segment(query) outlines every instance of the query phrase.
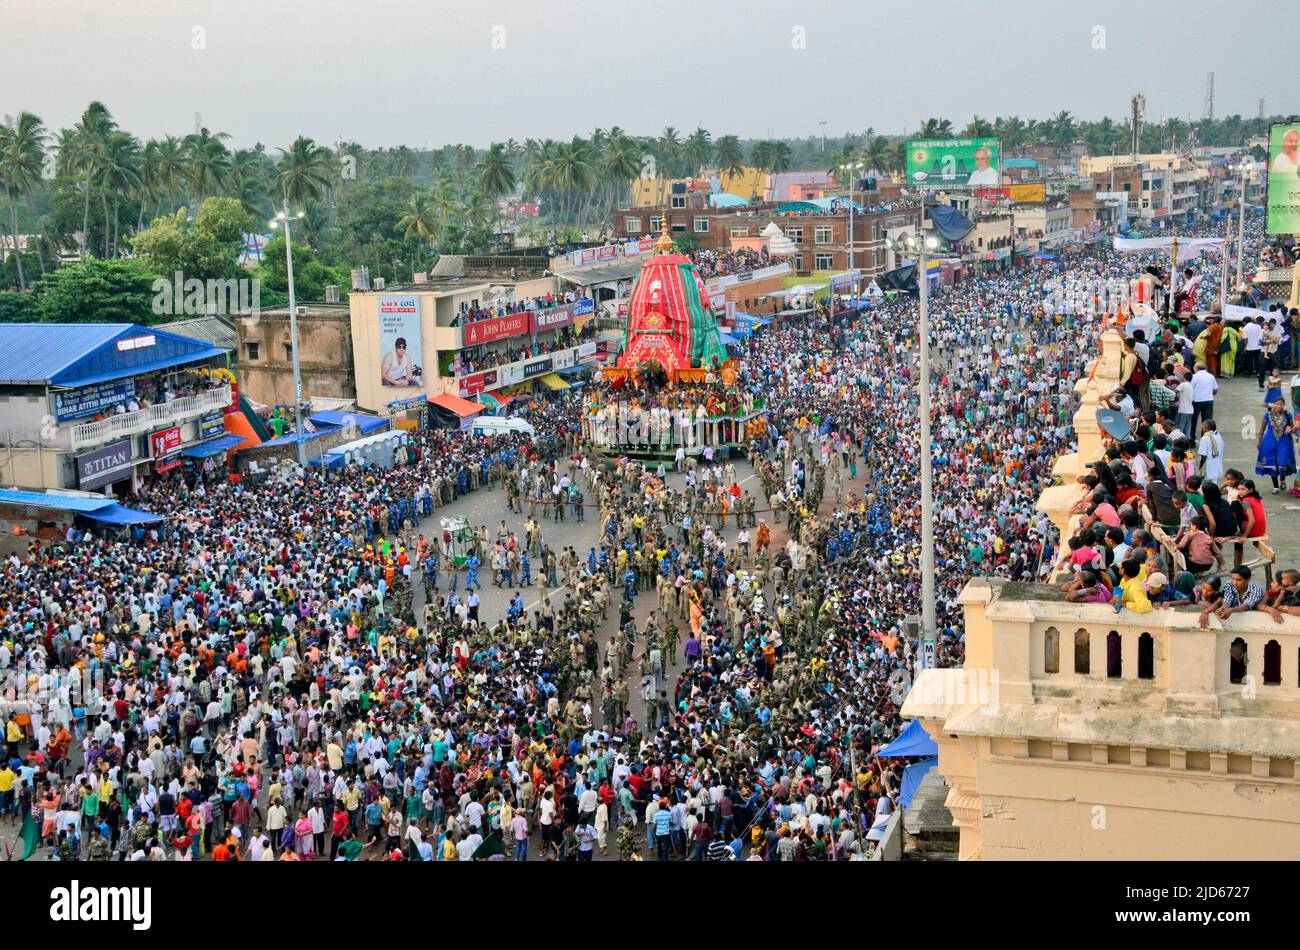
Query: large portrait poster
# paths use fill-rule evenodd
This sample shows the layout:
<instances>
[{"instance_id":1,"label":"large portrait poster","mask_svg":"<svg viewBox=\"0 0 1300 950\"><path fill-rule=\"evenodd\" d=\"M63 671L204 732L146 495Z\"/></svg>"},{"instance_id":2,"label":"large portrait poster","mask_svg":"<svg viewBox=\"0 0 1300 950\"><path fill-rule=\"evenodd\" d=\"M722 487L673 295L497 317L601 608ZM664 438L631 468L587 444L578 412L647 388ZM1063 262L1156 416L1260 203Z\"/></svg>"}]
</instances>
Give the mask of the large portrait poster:
<instances>
[{"instance_id":1,"label":"large portrait poster","mask_svg":"<svg viewBox=\"0 0 1300 950\"><path fill-rule=\"evenodd\" d=\"M378 296L380 368L381 385L401 388L422 388L424 384L422 374L422 356L419 297L415 295Z\"/></svg>"},{"instance_id":2,"label":"large portrait poster","mask_svg":"<svg viewBox=\"0 0 1300 950\"><path fill-rule=\"evenodd\" d=\"M1266 230L1270 234L1291 234L1300 233L1300 123L1277 123L1270 127Z\"/></svg>"}]
</instances>

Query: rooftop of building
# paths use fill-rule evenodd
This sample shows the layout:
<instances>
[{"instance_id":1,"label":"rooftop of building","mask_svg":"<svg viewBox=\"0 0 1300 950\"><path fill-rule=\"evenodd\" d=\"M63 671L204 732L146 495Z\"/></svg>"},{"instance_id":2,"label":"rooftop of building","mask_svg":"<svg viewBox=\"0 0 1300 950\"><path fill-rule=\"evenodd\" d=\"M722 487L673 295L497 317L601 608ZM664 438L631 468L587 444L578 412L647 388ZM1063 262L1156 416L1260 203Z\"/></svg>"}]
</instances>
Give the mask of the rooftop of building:
<instances>
[{"instance_id":1,"label":"rooftop of building","mask_svg":"<svg viewBox=\"0 0 1300 950\"><path fill-rule=\"evenodd\" d=\"M59 324L55 323L0 324L0 384L43 384L64 387L83 386L223 356L228 348L213 346L209 341L186 336L158 327L149 327L126 323Z\"/></svg>"}]
</instances>

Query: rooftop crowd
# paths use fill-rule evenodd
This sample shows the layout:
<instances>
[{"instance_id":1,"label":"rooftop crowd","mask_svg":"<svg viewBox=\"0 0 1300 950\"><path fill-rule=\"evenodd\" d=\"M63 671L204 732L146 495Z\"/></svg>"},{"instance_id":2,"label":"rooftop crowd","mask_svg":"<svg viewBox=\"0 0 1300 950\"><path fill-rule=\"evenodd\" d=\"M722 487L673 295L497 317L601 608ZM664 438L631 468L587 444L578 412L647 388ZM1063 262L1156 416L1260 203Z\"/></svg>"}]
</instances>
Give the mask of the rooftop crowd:
<instances>
[{"instance_id":1,"label":"rooftop crowd","mask_svg":"<svg viewBox=\"0 0 1300 950\"><path fill-rule=\"evenodd\" d=\"M488 438L438 430L418 434L398 467L283 473L260 485L169 481L139 502L171 517L161 526L110 539L87 534L6 559L0 579L0 668L6 669L6 766L0 769L0 815L34 818L44 854L64 860L448 860L545 858L583 861L614 850L623 860L859 860L869 857L898 801L903 763L876 754L902 730L899 708L914 666L903 642L903 618L920 612L916 302L898 295L857 314L766 328L743 346L735 398L768 414L746 445L760 485L746 489L725 452L682 461L683 477L661 465L588 458L578 436L584 400L570 393L526 409L538 435ZM956 596L975 574L1041 580L1063 559L1079 566L1077 593L1104 586L1098 575L1117 563L1120 607L1142 608L1137 587L1158 588L1149 545L1123 504L1160 480L1154 458L1177 447L1158 438L1142 389L1112 395L1141 425L1096 471L1085 531L1104 524L1105 535L1060 539L1034 505L1058 455L1073 448L1074 386L1096 348L1101 317L1043 304L1064 275L1119 273L1144 264L1096 251L966 280L932 298L938 663L962 662L962 618ZM438 509L470 491L500 491L525 528L438 529ZM1278 592L1257 593L1248 574L1235 602L1287 606L1300 576L1284 571ZM1195 487L1184 465L1187 505L1229 521L1205 476ZM592 521L589 550L549 543L559 520ZM487 580L513 592L504 616L480 615L479 590ZM1224 477L1244 511L1259 519L1247 482ZM1222 587L1203 609L1235 611ZM716 380L693 393L698 400L720 396Z\"/></svg>"}]
</instances>

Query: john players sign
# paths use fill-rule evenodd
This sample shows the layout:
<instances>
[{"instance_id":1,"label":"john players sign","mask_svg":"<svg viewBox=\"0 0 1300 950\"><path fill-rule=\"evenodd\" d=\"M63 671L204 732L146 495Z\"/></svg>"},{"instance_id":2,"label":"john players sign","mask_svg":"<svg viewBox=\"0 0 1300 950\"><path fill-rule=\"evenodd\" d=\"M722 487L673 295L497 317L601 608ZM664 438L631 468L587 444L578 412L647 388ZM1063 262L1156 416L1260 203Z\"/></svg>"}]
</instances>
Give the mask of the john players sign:
<instances>
[{"instance_id":1,"label":"john players sign","mask_svg":"<svg viewBox=\"0 0 1300 950\"><path fill-rule=\"evenodd\" d=\"M75 457L79 488L83 490L91 490L116 482L131 475L133 465L131 439L127 438L98 448Z\"/></svg>"}]
</instances>

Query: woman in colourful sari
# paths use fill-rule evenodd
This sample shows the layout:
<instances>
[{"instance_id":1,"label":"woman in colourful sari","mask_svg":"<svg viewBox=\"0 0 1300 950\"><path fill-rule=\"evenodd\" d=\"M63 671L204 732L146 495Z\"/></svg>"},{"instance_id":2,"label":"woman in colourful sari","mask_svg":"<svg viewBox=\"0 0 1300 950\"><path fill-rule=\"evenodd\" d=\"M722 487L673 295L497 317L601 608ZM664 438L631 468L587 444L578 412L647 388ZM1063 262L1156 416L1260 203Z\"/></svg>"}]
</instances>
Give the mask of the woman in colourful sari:
<instances>
[{"instance_id":1,"label":"woman in colourful sari","mask_svg":"<svg viewBox=\"0 0 1300 950\"><path fill-rule=\"evenodd\" d=\"M1296 459L1294 437L1295 426L1293 418L1286 409L1284 399L1278 398L1267 411L1258 444L1256 474L1269 476L1273 486L1273 494L1279 494L1286 484L1286 480L1296 474Z\"/></svg>"},{"instance_id":2,"label":"woman in colourful sari","mask_svg":"<svg viewBox=\"0 0 1300 950\"><path fill-rule=\"evenodd\" d=\"M1235 360L1240 347L1240 336L1237 330L1233 327L1222 323L1223 333L1222 340L1228 344L1226 351L1221 344L1220 363L1221 375L1226 378L1231 378L1235 376Z\"/></svg>"}]
</instances>

